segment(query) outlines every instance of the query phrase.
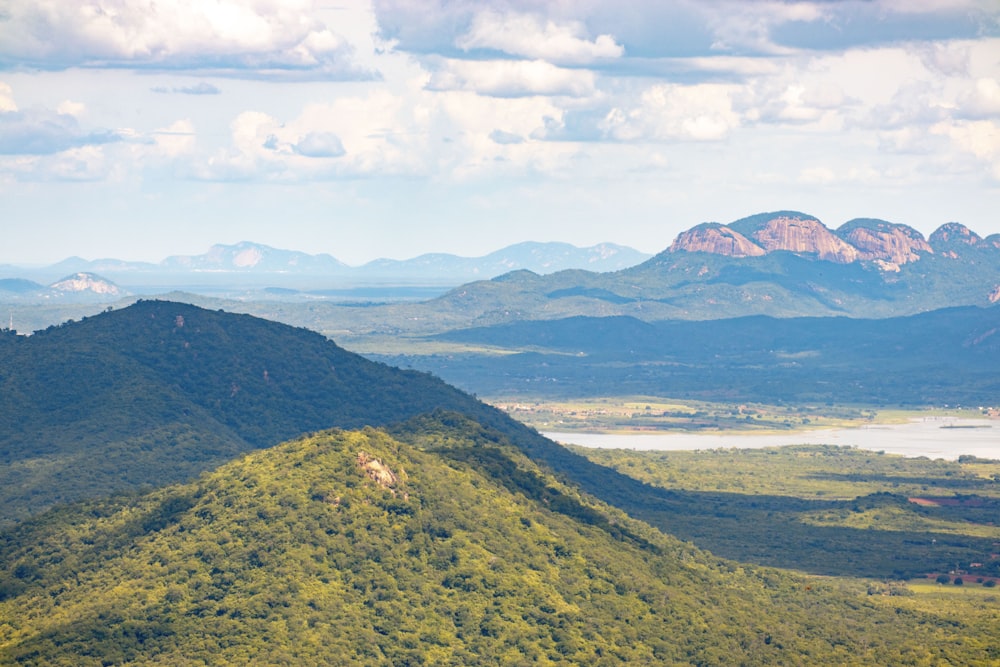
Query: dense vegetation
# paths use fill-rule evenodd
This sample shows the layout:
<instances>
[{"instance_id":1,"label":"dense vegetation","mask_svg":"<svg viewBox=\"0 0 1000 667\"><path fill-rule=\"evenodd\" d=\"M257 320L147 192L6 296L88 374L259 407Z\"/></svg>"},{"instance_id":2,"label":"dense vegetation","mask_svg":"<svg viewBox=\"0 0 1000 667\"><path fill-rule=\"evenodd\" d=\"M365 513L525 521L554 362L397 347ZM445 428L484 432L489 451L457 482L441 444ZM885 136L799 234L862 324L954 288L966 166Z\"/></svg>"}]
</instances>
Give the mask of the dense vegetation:
<instances>
[{"instance_id":1,"label":"dense vegetation","mask_svg":"<svg viewBox=\"0 0 1000 667\"><path fill-rule=\"evenodd\" d=\"M130 307L39 332L29 337L0 334L0 471L0 520L22 517L57 502L187 479L251 449L268 446L305 432L326 428L388 424L441 407L475 413L489 410L473 398L425 374L377 364L346 351L316 333L247 316L211 311L175 302L143 301Z\"/></svg>"},{"instance_id":2,"label":"dense vegetation","mask_svg":"<svg viewBox=\"0 0 1000 667\"><path fill-rule=\"evenodd\" d=\"M247 456L189 483L136 496L65 507L21 524L0 537L0 662L25 665L190 664L544 664L776 664L953 664L984 665L996 663L995 614L985 607L970 615L924 609L911 598L870 596L863 585L818 579L721 561L580 495L540 470L499 434L455 415L396 428L396 437L377 430L323 432Z\"/></svg>"},{"instance_id":3,"label":"dense vegetation","mask_svg":"<svg viewBox=\"0 0 1000 667\"><path fill-rule=\"evenodd\" d=\"M760 316L699 322L681 321L644 322L630 317L580 318L524 322L448 332L434 337L466 346L472 351L417 355L384 355L377 358L395 364L428 370L461 387L485 395L526 395L571 397L604 396L612 386L616 393L728 401L746 401L799 404L813 402L871 405L999 405L1000 393L1000 306L945 309L913 316L876 320L840 318L804 318L778 319Z\"/></svg>"},{"instance_id":4,"label":"dense vegetation","mask_svg":"<svg viewBox=\"0 0 1000 667\"><path fill-rule=\"evenodd\" d=\"M1000 530L994 523L1000 514L1000 462L963 457L959 462L911 458L831 446L800 446L783 448L661 452L572 448L579 454L663 490L645 495L650 502L630 505L630 512L667 531L724 557L812 572L884 579L907 579L958 570L982 577L1000 577L1000 559L994 558Z\"/></svg>"}]
</instances>

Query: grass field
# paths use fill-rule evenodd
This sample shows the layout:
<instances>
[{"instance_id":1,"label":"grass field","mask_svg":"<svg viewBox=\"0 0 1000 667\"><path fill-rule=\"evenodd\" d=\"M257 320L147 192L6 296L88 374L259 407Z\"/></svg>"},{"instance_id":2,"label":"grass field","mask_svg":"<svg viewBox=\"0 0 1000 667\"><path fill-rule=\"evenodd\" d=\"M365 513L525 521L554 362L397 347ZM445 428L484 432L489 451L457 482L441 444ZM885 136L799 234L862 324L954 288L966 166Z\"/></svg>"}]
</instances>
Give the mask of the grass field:
<instances>
[{"instance_id":1,"label":"grass field","mask_svg":"<svg viewBox=\"0 0 1000 667\"><path fill-rule=\"evenodd\" d=\"M506 411L513 417L541 431L582 432L739 431L760 433L815 429L844 428L872 424L902 423L912 419L933 416L946 416L967 418L983 416L979 409L929 409L925 410L879 409L863 406L804 405L798 406L780 406L751 403L717 403L644 396L628 396L568 401L553 401L542 398L532 399L503 397L487 397L486 402Z\"/></svg>"}]
</instances>

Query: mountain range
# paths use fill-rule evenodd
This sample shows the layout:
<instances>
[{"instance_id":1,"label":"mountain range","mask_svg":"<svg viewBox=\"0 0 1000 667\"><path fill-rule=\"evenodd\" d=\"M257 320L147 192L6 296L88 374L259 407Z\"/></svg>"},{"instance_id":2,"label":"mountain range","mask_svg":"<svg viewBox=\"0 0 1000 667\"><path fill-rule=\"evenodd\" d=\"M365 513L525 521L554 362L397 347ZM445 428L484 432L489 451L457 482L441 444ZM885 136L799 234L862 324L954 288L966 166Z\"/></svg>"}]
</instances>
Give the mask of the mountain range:
<instances>
[{"instance_id":1,"label":"mountain range","mask_svg":"<svg viewBox=\"0 0 1000 667\"><path fill-rule=\"evenodd\" d=\"M463 285L432 301L397 307L399 327L425 331L430 323L445 328L491 325L514 321L574 317L629 316L646 321L674 319L700 320L759 315L779 317L830 316L877 318L900 316L958 305L987 306L1000 300L1000 235L982 238L958 223L945 224L926 240L911 228L875 220L853 220L834 232L810 216L796 212L783 211L752 216L727 225L704 223L684 233L667 249L639 265L607 274L573 270L543 276L520 270L489 280ZM385 322L386 311L370 314ZM354 325L364 327L364 315Z\"/></svg>"},{"instance_id":2,"label":"mountain range","mask_svg":"<svg viewBox=\"0 0 1000 667\"><path fill-rule=\"evenodd\" d=\"M8 266L0 283L0 302L20 303L112 302L129 293L160 294L176 289L249 301L423 302L403 319L410 322L462 320L466 325L481 325L516 319L548 319L573 316L627 315L643 319L710 319L745 315L891 317L956 305L983 305L1000 300L1000 234L984 238L959 223L945 223L927 238L907 225L860 217L831 230L814 217L794 210L753 215L727 224L705 222L679 234L670 246L653 257L610 243L583 249L560 243L522 243L476 259L435 253L404 261L378 260L352 269L328 255L311 255L249 243L214 246L204 255L171 257L156 265L107 260L68 260L43 271L61 279L46 286L29 280L25 271ZM393 319L390 311L379 311L380 320ZM365 314L349 317L364 327ZM342 328L329 321L321 329Z\"/></svg>"},{"instance_id":3,"label":"mountain range","mask_svg":"<svg viewBox=\"0 0 1000 667\"><path fill-rule=\"evenodd\" d=\"M608 243L582 248L565 243L526 242L510 246L481 257L464 257L441 253L426 254L407 260L378 259L358 267L349 266L328 254L313 255L297 251L279 249L251 242L241 242L233 245L217 244L201 255L171 256L158 263L134 262L116 259L86 260L75 256L48 267L32 268L0 266L0 292L23 296L32 293L46 294L45 286L36 281L63 283L69 275L89 275L93 281L113 284L121 292L128 290L148 292L150 287L239 285L309 287L314 290L343 284L396 282L456 285L466 281L489 278L514 270L523 269L542 274L573 268L582 268L600 272L618 270L644 261L648 255L627 247ZM107 291L80 287L77 292L110 295ZM47 294L70 291L50 284Z\"/></svg>"}]
</instances>

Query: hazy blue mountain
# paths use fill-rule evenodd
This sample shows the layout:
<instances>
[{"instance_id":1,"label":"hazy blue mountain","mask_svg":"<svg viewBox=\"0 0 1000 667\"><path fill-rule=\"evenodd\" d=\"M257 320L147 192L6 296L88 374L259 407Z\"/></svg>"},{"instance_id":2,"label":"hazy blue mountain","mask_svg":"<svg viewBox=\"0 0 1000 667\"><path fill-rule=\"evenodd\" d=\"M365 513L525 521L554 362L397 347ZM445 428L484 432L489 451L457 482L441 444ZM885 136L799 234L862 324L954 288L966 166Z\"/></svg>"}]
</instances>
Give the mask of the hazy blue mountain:
<instances>
[{"instance_id":1,"label":"hazy blue mountain","mask_svg":"<svg viewBox=\"0 0 1000 667\"><path fill-rule=\"evenodd\" d=\"M110 280L89 272L78 272L65 276L47 286L31 280L14 278L0 280L0 300L15 304L43 302L50 304L87 304L113 302L127 296L128 292Z\"/></svg>"},{"instance_id":2,"label":"hazy blue mountain","mask_svg":"<svg viewBox=\"0 0 1000 667\"><path fill-rule=\"evenodd\" d=\"M479 279L489 279L516 269L526 269L542 274L573 268L584 268L599 272L614 271L641 263L651 256L630 248L608 243L582 248L563 243L520 243L482 257L463 257L442 253L428 254L405 260L379 259L359 267L351 267L328 254L314 255L248 242L231 245L216 244L203 254L171 256L156 264L112 259L88 260L72 257L47 267L21 268L10 266L0 267L0 277L49 283L68 274L97 273L128 287L131 291L146 294L160 294L179 288L196 293L268 300L325 299L368 301L428 299L438 295L446 288Z\"/></svg>"},{"instance_id":3,"label":"hazy blue mountain","mask_svg":"<svg viewBox=\"0 0 1000 667\"><path fill-rule=\"evenodd\" d=\"M515 270L525 269L541 275L569 269L584 269L596 272L616 271L641 263L651 256L628 247L609 243L582 248L565 243L551 242L525 242L510 246L484 256L472 258L440 253L426 254L407 260L379 259L359 267L359 272L376 276L470 280L491 278Z\"/></svg>"},{"instance_id":4,"label":"hazy blue mountain","mask_svg":"<svg viewBox=\"0 0 1000 667\"><path fill-rule=\"evenodd\" d=\"M170 256L157 265L160 270L176 271L219 272L243 272L336 275L348 269L346 265L328 254L311 255L303 252L277 249L264 245L245 241L232 245L217 244L213 246L204 254L192 256Z\"/></svg>"},{"instance_id":5,"label":"hazy blue mountain","mask_svg":"<svg viewBox=\"0 0 1000 667\"><path fill-rule=\"evenodd\" d=\"M0 279L0 294L9 295L22 295L35 293L44 290L45 286L37 282L25 279L11 278Z\"/></svg>"}]
</instances>

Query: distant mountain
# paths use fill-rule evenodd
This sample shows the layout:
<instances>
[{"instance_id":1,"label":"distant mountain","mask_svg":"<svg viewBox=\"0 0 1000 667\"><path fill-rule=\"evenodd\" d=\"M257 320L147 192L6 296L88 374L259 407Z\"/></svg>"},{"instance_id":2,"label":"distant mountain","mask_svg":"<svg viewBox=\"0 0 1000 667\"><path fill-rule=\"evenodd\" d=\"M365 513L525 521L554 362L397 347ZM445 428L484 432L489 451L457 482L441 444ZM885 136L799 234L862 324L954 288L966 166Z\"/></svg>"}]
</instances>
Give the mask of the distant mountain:
<instances>
[{"instance_id":1,"label":"distant mountain","mask_svg":"<svg viewBox=\"0 0 1000 667\"><path fill-rule=\"evenodd\" d=\"M945 223L926 240L917 230L905 225L872 218L855 218L835 230L830 230L816 218L797 211L779 211L750 216L726 225L707 222L679 235L668 251L704 252L739 258L759 256L778 251L783 251L843 264L855 262L874 261L881 270L897 271L902 264L919 261L922 257L934 254L957 258L956 249L1000 250L1000 235L986 241L960 223Z\"/></svg>"},{"instance_id":2,"label":"distant mountain","mask_svg":"<svg viewBox=\"0 0 1000 667\"><path fill-rule=\"evenodd\" d=\"M6 293L10 295L20 295L36 293L45 289L44 285L31 280L11 278L13 279L0 279L0 296Z\"/></svg>"},{"instance_id":3,"label":"distant mountain","mask_svg":"<svg viewBox=\"0 0 1000 667\"><path fill-rule=\"evenodd\" d=\"M203 254L170 256L158 263L132 262L115 259L86 260L72 257L45 268L23 269L10 266L0 267L2 274L12 279L31 279L49 282L55 277L73 273L92 273L104 275L133 288L156 286L160 292L178 287L196 290L220 286L255 290L273 288L269 298L293 297L301 290L315 298L339 294L351 286L402 282L407 284L452 286L474 280L491 278L516 269L525 269L542 274L573 268L582 268L597 272L616 271L645 261L651 256L630 248L608 243L582 248L563 243L523 243L511 246L482 257L470 258L447 254L429 254L406 260L380 259L352 268L328 254L313 255L249 242L241 242L233 245L216 244ZM280 294L274 290L292 290Z\"/></svg>"},{"instance_id":4,"label":"distant mountain","mask_svg":"<svg viewBox=\"0 0 1000 667\"><path fill-rule=\"evenodd\" d=\"M349 267L328 254L311 255L303 252L276 249L265 245L247 242L243 242L233 245L213 245L206 254L191 256L171 256L162 261L157 267L161 271L191 272L282 273L328 275L335 275L345 272Z\"/></svg>"},{"instance_id":5,"label":"distant mountain","mask_svg":"<svg viewBox=\"0 0 1000 667\"><path fill-rule=\"evenodd\" d=\"M513 245L481 257L469 258L446 254L428 254L407 260L379 259L359 267L358 272L363 275L394 277L474 280L491 278L515 270L528 270L542 275L569 269L584 269L596 272L616 271L641 263L651 256L627 247L608 243L582 248L564 243L555 243L526 242Z\"/></svg>"},{"instance_id":6,"label":"distant mountain","mask_svg":"<svg viewBox=\"0 0 1000 667\"><path fill-rule=\"evenodd\" d=\"M79 272L50 284L49 289L58 293L82 295L83 294L100 297L117 298L124 296L128 293L114 283L93 273Z\"/></svg>"},{"instance_id":7,"label":"distant mountain","mask_svg":"<svg viewBox=\"0 0 1000 667\"><path fill-rule=\"evenodd\" d=\"M25 279L0 279L0 300L15 302L84 303L98 303L115 301L130 294L110 280L89 272L77 272L54 282L47 286Z\"/></svg>"},{"instance_id":8,"label":"distant mountain","mask_svg":"<svg viewBox=\"0 0 1000 667\"><path fill-rule=\"evenodd\" d=\"M566 271L544 276L521 270L490 280L466 284L428 303L395 310L415 327L437 322L444 328L487 325L522 320L625 315L644 320L728 318L759 314L780 317L806 316L893 317L959 305L987 305L1000 301L1000 237L981 238L957 222L944 225L927 240L910 227L871 219L855 219L834 232L806 214L786 211L748 217L728 225L705 223L680 234L670 247L644 263L613 273ZM359 329L364 318L353 320Z\"/></svg>"}]
</instances>

